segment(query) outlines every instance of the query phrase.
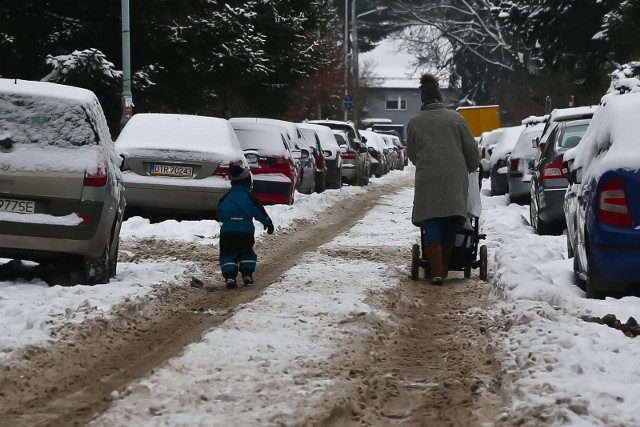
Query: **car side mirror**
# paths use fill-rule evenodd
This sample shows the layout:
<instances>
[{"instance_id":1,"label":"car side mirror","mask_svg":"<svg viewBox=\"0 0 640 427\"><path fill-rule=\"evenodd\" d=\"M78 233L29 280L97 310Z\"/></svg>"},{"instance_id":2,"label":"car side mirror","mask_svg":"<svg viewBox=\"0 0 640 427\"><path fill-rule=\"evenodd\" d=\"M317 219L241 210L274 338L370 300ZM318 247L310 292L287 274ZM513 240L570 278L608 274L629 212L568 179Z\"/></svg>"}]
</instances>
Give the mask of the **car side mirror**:
<instances>
[{"instance_id":1,"label":"car side mirror","mask_svg":"<svg viewBox=\"0 0 640 427\"><path fill-rule=\"evenodd\" d=\"M529 170L530 169L535 169L536 163L535 164L535 159L530 159L528 163Z\"/></svg>"},{"instance_id":2,"label":"car side mirror","mask_svg":"<svg viewBox=\"0 0 640 427\"><path fill-rule=\"evenodd\" d=\"M361 136L361 140L364 144L365 143L367 142L367 138L363 136Z\"/></svg>"},{"instance_id":3,"label":"car side mirror","mask_svg":"<svg viewBox=\"0 0 640 427\"><path fill-rule=\"evenodd\" d=\"M332 153L331 151L327 150L323 150L323 154L325 158L331 157Z\"/></svg>"},{"instance_id":4,"label":"car side mirror","mask_svg":"<svg viewBox=\"0 0 640 427\"><path fill-rule=\"evenodd\" d=\"M306 149L301 149L300 151L302 160L303 159L306 159L310 157L310 151Z\"/></svg>"},{"instance_id":5,"label":"car side mirror","mask_svg":"<svg viewBox=\"0 0 640 427\"><path fill-rule=\"evenodd\" d=\"M125 171L129 169L128 153L123 153L119 155L120 159L119 169L122 171Z\"/></svg>"},{"instance_id":6,"label":"car side mirror","mask_svg":"<svg viewBox=\"0 0 640 427\"><path fill-rule=\"evenodd\" d=\"M365 146L360 146L358 150L359 153L367 153L368 151L367 147Z\"/></svg>"},{"instance_id":7,"label":"car side mirror","mask_svg":"<svg viewBox=\"0 0 640 427\"><path fill-rule=\"evenodd\" d=\"M342 153L346 153L348 150L346 146L344 145L340 145L340 150Z\"/></svg>"},{"instance_id":8,"label":"car side mirror","mask_svg":"<svg viewBox=\"0 0 640 427\"><path fill-rule=\"evenodd\" d=\"M373 147L368 147L368 151L372 153L376 152L375 151L375 148Z\"/></svg>"}]
</instances>

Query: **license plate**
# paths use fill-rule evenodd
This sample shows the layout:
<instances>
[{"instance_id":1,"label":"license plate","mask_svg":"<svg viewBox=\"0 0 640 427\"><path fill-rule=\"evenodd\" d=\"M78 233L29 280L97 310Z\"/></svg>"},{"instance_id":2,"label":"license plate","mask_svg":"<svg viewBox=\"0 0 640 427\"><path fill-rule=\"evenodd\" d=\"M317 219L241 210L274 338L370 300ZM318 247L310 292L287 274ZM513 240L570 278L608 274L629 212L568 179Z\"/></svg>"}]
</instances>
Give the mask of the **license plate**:
<instances>
[{"instance_id":1,"label":"license plate","mask_svg":"<svg viewBox=\"0 0 640 427\"><path fill-rule=\"evenodd\" d=\"M23 213L35 213L35 202L33 201L18 200L10 199L4 199L0 198L0 212Z\"/></svg>"},{"instance_id":2,"label":"license plate","mask_svg":"<svg viewBox=\"0 0 640 427\"><path fill-rule=\"evenodd\" d=\"M155 164L151 164L150 169L150 174L156 176L161 176L184 177L193 177L193 168L186 166L169 165Z\"/></svg>"}]
</instances>

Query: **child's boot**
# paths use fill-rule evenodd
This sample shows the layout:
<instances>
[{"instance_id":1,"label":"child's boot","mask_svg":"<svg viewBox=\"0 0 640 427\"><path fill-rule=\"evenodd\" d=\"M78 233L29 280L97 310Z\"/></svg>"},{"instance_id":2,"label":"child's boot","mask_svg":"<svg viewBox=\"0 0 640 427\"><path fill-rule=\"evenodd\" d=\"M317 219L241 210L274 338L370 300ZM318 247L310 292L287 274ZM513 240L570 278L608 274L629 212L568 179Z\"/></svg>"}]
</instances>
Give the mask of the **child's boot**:
<instances>
[{"instance_id":1,"label":"child's boot","mask_svg":"<svg viewBox=\"0 0 640 427\"><path fill-rule=\"evenodd\" d=\"M229 277L225 279L227 289L233 289L237 287L237 282L235 278Z\"/></svg>"},{"instance_id":2,"label":"child's boot","mask_svg":"<svg viewBox=\"0 0 640 427\"><path fill-rule=\"evenodd\" d=\"M244 285L249 286L254 284L254 280L252 276L252 272L243 272L242 274L242 278Z\"/></svg>"}]
</instances>

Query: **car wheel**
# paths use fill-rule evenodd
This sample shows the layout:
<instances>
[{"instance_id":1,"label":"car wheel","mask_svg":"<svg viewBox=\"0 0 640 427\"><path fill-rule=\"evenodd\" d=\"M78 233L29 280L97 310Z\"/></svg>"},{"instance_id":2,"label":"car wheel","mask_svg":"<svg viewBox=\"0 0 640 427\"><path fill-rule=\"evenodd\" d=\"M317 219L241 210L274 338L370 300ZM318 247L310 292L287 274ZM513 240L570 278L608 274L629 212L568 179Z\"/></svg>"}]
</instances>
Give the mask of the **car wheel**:
<instances>
[{"instance_id":1,"label":"car wheel","mask_svg":"<svg viewBox=\"0 0 640 427\"><path fill-rule=\"evenodd\" d=\"M606 296L606 292L602 290L602 282L597 275L594 262L587 249L587 273L586 288L585 290L587 298L594 299L604 299Z\"/></svg>"},{"instance_id":2,"label":"car wheel","mask_svg":"<svg viewBox=\"0 0 640 427\"><path fill-rule=\"evenodd\" d=\"M479 276L480 280L486 281L488 277L488 259L487 246L483 244L480 248L480 252L479 259L480 257L479 272Z\"/></svg>"},{"instance_id":3,"label":"car wheel","mask_svg":"<svg viewBox=\"0 0 640 427\"><path fill-rule=\"evenodd\" d=\"M585 290L586 290L586 282L581 278L580 273L580 267L579 263L578 256L574 256L573 261L573 266L574 278L577 285L580 289Z\"/></svg>"},{"instance_id":4,"label":"car wheel","mask_svg":"<svg viewBox=\"0 0 640 427\"><path fill-rule=\"evenodd\" d=\"M420 257L420 245L414 244L412 248L411 272L411 279L415 281L419 280Z\"/></svg>"},{"instance_id":5,"label":"car wheel","mask_svg":"<svg viewBox=\"0 0 640 427\"><path fill-rule=\"evenodd\" d=\"M82 272L82 280L83 284L88 285L105 284L109 282L112 263L110 261L110 244L107 242L101 256L96 260L92 260L85 258L83 259Z\"/></svg>"},{"instance_id":6,"label":"car wheel","mask_svg":"<svg viewBox=\"0 0 640 427\"><path fill-rule=\"evenodd\" d=\"M110 256L109 257L109 278L113 278L116 277L117 271L118 256L119 248L119 235L114 235L112 239Z\"/></svg>"},{"instance_id":7,"label":"car wheel","mask_svg":"<svg viewBox=\"0 0 640 427\"><path fill-rule=\"evenodd\" d=\"M469 279L471 276L471 267L465 267L464 270L464 278Z\"/></svg>"},{"instance_id":8,"label":"car wheel","mask_svg":"<svg viewBox=\"0 0 640 427\"><path fill-rule=\"evenodd\" d=\"M576 257L575 256L574 251L572 247L568 233L568 231L566 237L567 243L566 241L567 247L567 254L568 258Z\"/></svg>"}]
</instances>

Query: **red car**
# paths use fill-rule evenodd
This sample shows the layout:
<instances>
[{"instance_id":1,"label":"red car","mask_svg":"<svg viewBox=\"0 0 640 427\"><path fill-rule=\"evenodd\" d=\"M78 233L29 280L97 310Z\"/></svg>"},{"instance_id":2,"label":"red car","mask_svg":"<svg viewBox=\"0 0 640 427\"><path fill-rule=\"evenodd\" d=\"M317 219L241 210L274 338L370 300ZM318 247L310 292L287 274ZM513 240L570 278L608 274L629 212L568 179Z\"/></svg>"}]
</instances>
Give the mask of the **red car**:
<instances>
[{"instance_id":1,"label":"red car","mask_svg":"<svg viewBox=\"0 0 640 427\"><path fill-rule=\"evenodd\" d=\"M252 172L253 180L252 194L262 203L266 205L275 204L293 204L296 185L296 171L295 161L286 139L286 130L280 126L260 123L240 122L231 122Z\"/></svg>"}]
</instances>

